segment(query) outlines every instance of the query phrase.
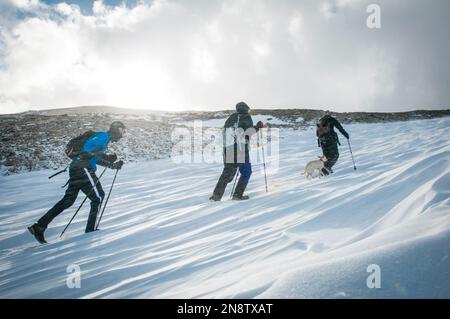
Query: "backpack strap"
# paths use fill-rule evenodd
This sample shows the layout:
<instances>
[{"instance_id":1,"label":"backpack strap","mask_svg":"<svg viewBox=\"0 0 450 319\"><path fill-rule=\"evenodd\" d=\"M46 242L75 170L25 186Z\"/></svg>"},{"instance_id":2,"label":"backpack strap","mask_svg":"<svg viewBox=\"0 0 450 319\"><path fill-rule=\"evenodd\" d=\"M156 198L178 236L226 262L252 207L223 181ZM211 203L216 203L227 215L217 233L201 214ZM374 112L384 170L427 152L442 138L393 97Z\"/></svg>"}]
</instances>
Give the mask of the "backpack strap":
<instances>
[{"instance_id":1,"label":"backpack strap","mask_svg":"<svg viewBox=\"0 0 450 319\"><path fill-rule=\"evenodd\" d=\"M237 119L233 126L235 138L235 143L236 141L236 131L238 128L239 127L240 115L241 114L237 113Z\"/></svg>"}]
</instances>

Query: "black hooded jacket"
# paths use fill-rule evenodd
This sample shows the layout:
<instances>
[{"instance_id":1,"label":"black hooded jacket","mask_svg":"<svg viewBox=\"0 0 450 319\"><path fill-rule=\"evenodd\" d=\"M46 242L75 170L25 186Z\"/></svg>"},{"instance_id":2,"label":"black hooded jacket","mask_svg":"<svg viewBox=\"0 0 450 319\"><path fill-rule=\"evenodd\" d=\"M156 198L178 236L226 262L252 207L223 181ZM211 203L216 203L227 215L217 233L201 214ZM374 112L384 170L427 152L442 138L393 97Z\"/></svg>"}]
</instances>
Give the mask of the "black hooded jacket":
<instances>
[{"instance_id":1,"label":"black hooded jacket","mask_svg":"<svg viewBox=\"0 0 450 319\"><path fill-rule=\"evenodd\" d=\"M337 134L334 129L335 126L340 132L344 136L348 139L349 135L345 130L337 119L329 115L326 115L320 119L319 122L322 126L328 127L328 131L324 133L320 133L318 128L316 132L318 139L318 146L323 149L324 155L338 153L338 144L340 145L339 139Z\"/></svg>"},{"instance_id":2,"label":"black hooded jacket","mask_svg":"<svg viewBox=\"0 0 450 319\"><path fill-rule=\"evenodd\" d=\"M243 102L236 104L236 113L231 114L224 124L223 136L224 148L224 162L227 163L233 162L234 163L241 163L245 160L246 164L250 162L249 153L250 136L258 131L258 128L253 125L253 121L249 113L250 108ZM241 132L245 134L239 138L232 144L229 140L227 146L227 136L230 138L228 133L233 132L235 127ZM234 152L234 157L229 153Z\"/></svg>"}]
</instances>

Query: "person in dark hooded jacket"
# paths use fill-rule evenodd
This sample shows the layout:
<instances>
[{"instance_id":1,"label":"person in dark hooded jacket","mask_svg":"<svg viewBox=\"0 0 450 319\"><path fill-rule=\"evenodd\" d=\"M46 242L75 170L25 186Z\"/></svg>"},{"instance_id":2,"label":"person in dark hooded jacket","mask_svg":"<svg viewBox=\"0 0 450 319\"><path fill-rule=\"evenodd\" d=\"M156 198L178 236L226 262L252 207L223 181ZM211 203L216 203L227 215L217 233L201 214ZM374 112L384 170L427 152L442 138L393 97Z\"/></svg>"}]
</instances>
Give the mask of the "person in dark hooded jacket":
<instances>
[{"instance_id":1,"label":"person in dark hooded jacket","mask_svg":"<svg viewBox=\"0 0 450 319\"><path fill-rule=\"evenodd\" d=\"M335 126L339 130L342 135L348 139L349 139L349 134L345 130L337 119L328 114L327 114L318 121L317 126L317 131L316 131L318 142L318 146L322 148L323 154L327 159L322 170L324 175L328 175L333 172L332 168L336 163L339 157L338 145L340 145L339 139L337 134L334 130Z\"/></svg>"},{"instance_id":2,"label":"person in dark hooded jacket","mask_svg":"<svg viewBox=\"0 0 450 319\"><path fill-rule=\"evenodd\" d=\"M220 201L225 191L227 184L231 182L239 169L240 177L232 197L235 200L248 200L248 196L243 195L252 173L252 169L250 161L249 148L250 137L265 125L260 121L254 127L253 121L249 113L250 109L246 103L241 102L236 105L236 112L229 116L224 125L224 147L223 151L224 165L223 171L217 183L212 196L210 198L211 201Z\"/></svg>"}]
</instances>

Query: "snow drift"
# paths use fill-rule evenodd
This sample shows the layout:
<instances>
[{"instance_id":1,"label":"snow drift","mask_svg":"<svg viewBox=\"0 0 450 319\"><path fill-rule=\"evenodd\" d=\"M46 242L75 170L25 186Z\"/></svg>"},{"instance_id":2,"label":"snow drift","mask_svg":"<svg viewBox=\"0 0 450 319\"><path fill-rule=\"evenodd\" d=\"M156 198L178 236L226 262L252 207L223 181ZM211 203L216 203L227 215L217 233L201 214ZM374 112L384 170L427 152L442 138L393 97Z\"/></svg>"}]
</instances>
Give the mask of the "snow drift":
<instances>
[{"instance_id":1,"label":"snow drift","mask_svg":"<svg viewBox=\"0 0 450 319\"><path fill-rule=\"evenodd\" d=\"M48 182L49 170L0 178L0 297L5 298L239 298L354 298L403 297L450 298L450 118L385 124L363 124L347 125L359 170L354 171L346 144L341 147L341 155L333 176L308 182L301 174L306 163L319 155L313 130L304 131L282 130L280 144L281 160L279 170L269 174L269 193L265 193L263 174L256 165L247 192L251 201L235 202L228 200L228 190L222 203L211 203L207 200L221 172L221 164L201 164L177 165L168 159L128 165L120 172L99 232L83 235L88 207L84 208L61 241L58 236L81 200L81 195L73 207L55 219L46 234L50 244L39 246L25 230L62 196L61 186L65 181L65 176L58 176L55 182ZM377 264L381 271L381 289L369 289L366 284L367 266ZM68 265L77 264L81 270L81 288L69 289L66 284ZM108 190L113 173L109 172L103 179L104 189Z\"/></svg>"}]
</instances>

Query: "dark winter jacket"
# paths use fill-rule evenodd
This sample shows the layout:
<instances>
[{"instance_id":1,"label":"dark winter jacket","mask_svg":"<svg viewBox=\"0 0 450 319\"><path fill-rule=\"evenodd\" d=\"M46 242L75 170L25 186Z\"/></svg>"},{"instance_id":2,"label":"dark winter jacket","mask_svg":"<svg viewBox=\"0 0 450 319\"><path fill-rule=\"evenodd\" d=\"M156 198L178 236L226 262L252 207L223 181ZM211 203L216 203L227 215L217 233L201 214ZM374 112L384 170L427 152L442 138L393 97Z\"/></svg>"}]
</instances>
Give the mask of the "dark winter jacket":
<instances>
[{"instance_id":1,"label":"dark winter jacket","mask_svg":"<svg viewBox=\"0 0 450 319\"><path fill-rule=\"evenodd\" d=\"M335 126L341 133L344 136L348 139L349 135L344 129L337 119L329 115L326 115L319 120L318 128L316 132L318 140L318 146L321 147L325 156L333 156L338 154L338 144L340 145L339 139L337 134L334 130ZM327 129L320 129L319 125L326 128Z\"/></svg>"},{"instance_id":2,"label":"dark winter jacket","mask_svg":"<svg viewBox=\"0 0 450 319\"><path fill-rule=\"evenodd\" d=\"M250 137L259 130L255 127L254 127L252 118L249 113L249 107L244 103L242 102L236 105L236 112L229 116L224 125L223 135L224 151L224 163L250 163L249 150Z\"/></svg>"}]
</instances>

